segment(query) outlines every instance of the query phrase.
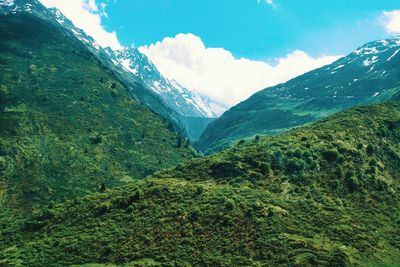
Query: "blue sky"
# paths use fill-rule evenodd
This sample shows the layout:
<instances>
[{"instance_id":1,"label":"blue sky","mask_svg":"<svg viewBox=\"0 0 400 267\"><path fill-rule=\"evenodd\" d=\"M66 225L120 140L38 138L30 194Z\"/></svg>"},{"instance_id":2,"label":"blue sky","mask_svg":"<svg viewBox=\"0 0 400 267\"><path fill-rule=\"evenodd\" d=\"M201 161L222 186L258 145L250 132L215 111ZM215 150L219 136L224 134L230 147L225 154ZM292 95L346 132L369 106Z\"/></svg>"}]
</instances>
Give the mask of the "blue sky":
<instances>
[{"instance_id":1,"label":"blue sky","mask_svg":"<svg viewBox=\"0 0 400 267\"><path fill-rule=\"evenodd\" d=\"M39 0L46 5L59 8L76 26L83 29L97 41L99 45L120 49L135 46L152 61L163 75L176 81L187 88L228 106L234 105L262 89L288 80L306 72L330 63L347 54L367 42L400 34L400 0L67 0Z\"/></svg>"},{"instance_id":2,"label":"blue sky","mask_svg":"<svg viewBox=\"0 0 400 267\"><path fill-rule=\"evenodd\" d=\"M322 54L345 54L368 41L389 36L376 20L383 10L392 10L400 8L400 1L393 0L275 0L275 6L269 4L265 1L249 0L203 0L199 1L177 0L110 0L107 7L108 19L103 20L106 29L117 32L120 42L124 45L129 45L133 43L137 46L147 45L161 40L167 36L174 36L179 33L192 33L200 37L207 47L222 47L232 52L234 56L262 60L283 56L295 49L300 49L314 56Z\"/></svg>"}]
</instances>

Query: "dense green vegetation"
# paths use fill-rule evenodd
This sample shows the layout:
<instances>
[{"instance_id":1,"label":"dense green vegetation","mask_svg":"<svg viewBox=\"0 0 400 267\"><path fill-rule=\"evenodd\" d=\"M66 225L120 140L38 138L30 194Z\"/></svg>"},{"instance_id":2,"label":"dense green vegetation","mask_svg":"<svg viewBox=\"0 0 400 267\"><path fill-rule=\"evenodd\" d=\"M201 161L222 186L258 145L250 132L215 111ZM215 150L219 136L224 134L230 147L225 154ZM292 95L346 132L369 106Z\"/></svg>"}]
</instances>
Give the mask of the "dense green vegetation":
<instances>
[{"instance_id":1,"label":"dense green vegetation","mask_svg":"<svg viewBox=\"0 0 400 267\"><path fill-rule=\"evenodd\" d=\"M242 141L234 147L214 156L192 160L143 180L121 187L47 206L28 217L3 217L0 222L0 261L3 265L56 266L91 264L86 266L107 266L99 263L129 266L166 266L210 265L215 266L396 266L400 259L400 201L399 197L400 157L400 103L394 102L367 107L358 107L313 124L273 137L258 137Z\"/></svg>"},{"instance_id":2,"label":"dense green vegetation","mask_svg":"<svg viewBox=\"0 0 400 267\"><path fill-rule=\"evenodd\" d=\"M209 125L195 145L199 150L206 154L210 154L228 147L242 138L247 138L259 134L271 135L321 119L357 105L377 103L390 99L393 95L399 91L400 81L400 55L396 56L396 52L400 47L397 43L397 39L391 39L380 42L371 42L358 50L368 47L373 47L377 52L373 54L353 53L333 63L295 78L287 82L261 91L235 106ZM379 59L374 65L366 66L364 62L373 56ZM394 55L394 60L388 60Z\"/></svg>"},{"instance_id":3,"label":"dense green vegetation","mask_svg":"<svg viewBox=\"0 0 400 267\"><path fill-rule=\"evenodd\" d=\"M173 132L169 122L161 118L133 99L113 75L105 69L79 41L56 25L51 24L32 15L20 13L15 15L1 16L0 21L0 197L0 206L29 208L38 203L59 200L96 191L101 184L108 188L136 178L142 178L160 169L172 166L183 160L192 158L196 153L185 141Z\"/></svg>"},{"instance_id":4,"label":"dense green vegetation","mask_svg":"<svg viewBox=\"0 0 400 267\"><path fill-rule=\"evenodd\" d=\"M400 261L400 113L397 60L380 60L375 71L364 68L363 61L354 54L330 67L306 74L284 85L261 92L233 109L213 124L223 128L210 135L214 139L204 147L212 151L243 137L254 136L238 141L234 147L213 156L193 159L197 154L187 141L173 132L176 123L160 117L133 98L150 103L166 116L169 112L159 100L146 93L144 86L137 81L129 83L65 29L41 13L34 15L22 13L0 16L0 266L310 266L398 266ZM360 103L378 103L393 97L393 102L354 108L315 123L269 137L258 135L276 133L301 125ZM196 118L189 123L196 130L188 133L196 137L208 121ZM382 51L386 57L393 55L391 49ZM335 74L339 69L341 80Z\"/></svg>"}]
</instances>

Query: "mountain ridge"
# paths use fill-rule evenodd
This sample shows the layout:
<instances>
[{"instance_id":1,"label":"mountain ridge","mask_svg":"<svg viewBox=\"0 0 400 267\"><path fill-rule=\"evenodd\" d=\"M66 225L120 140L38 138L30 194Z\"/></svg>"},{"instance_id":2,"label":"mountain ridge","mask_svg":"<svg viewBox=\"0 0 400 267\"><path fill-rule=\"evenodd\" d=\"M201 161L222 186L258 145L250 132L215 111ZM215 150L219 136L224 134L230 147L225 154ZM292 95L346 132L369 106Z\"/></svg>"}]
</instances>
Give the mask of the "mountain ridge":
<instances>
[{"instance_id":1,"label":"mountain ridge","mask_svg":"<svg viewBox=\"0 0 400 267\"><path fill-rule=\"evenodd\" d=\"M211 120L222 114L226 107L212 100L182 86L175 81L164 77L147 57L135 48L123 48L115 51L110 48L103 48L91 37L86 34L83 30L76 28L72 22L67 18L56 8L48 8L54 19L71 32L80 40L89 47L96 56L101 60L103 64L109 68L129 87L134 87L139 82L144 85L142 90L131 90L132 95L158 113L172 121L177 131L181 134L193 141L197 140L202 131L205 127L196 128L190 127L191 123L185 123L192 118L196 121L199 118L208 118Z\"/></svg>"},{"instance_id":2,"label":"mountain ridge","mask_svg":"<svg viewBox=\"0 0 400 267\"><path fill-rule=\"evenodd\" d=\"M314 121L355 105L383 101L390 98L395 92L393 88L400 85L399 75L400 69L400 64L398 63L400 43L399 37L367 43L353 52L331 64L309 72L295 78L287 82L259 91L246 100L233 107L208 126L196 144L197 148L203 152L210 153L220 150L229 146L232 142L258 134L273 134Z\"/></svg>"}]
</instances>

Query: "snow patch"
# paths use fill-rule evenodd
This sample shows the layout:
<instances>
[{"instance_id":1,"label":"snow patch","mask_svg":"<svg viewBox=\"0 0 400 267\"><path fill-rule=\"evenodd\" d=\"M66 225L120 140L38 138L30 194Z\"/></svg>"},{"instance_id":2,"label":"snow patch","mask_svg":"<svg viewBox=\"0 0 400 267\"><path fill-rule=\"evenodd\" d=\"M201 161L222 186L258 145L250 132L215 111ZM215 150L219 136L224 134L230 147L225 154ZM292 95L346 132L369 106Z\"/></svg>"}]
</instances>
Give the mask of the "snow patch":
<instances>
[{"instance_id":1,"label":"snow patch","mask_svg":"<svg viewBox=\"0 0 400 267\"><path fill-rule=\"evenodd\" d=\"M131 63L132 63L130 59L124 59L120 61L121 65L125 68L124 69L136 75L138 71L137 70L136 68L131 68Z\"/></svg>"},{"instance_id":2,"label":"snow patch","mask_svg":"<svg viewBox=\"0 0 400 267\"><path fill-rule=\"evenodd\" d=\"M363 61L363 65L366 66L368 66L375 63L379 60L377 56L373 56L372 58L367 58L367 59Z\"/></svg>"},{"instance_id":3,"label":"snow patch","mask_svg":"<svg viewBox=\"0 0 400 267\"><path fill-rule=\"evenodd\" d=\"M10 7L15 5L14 0L0 0L0 5L2 6L6 6Z\"/></svg>"},{"instance_id":4,"label":"snow patch","mask_svg":"<svg viewBox=\"0 0 400 267\"><path fill-rule=\"evenodd\" d=\"M340 65L336 67L332 70L334 70L339 69L345 66L346 65Z\"/></svg>"},{"instance_id":5,"label":"snow patch","mask_svg":"<svg viewBox=\"0 0 400 267\"><path fill-rule=\"evenodd\" d=\"M367 55L371 54L375 54L379 53L379 52L376 47L363 47L359 49L353 52L358 55L363 54Z\"/></svg>"},{"instance_id":6,"label":"snow patch","mask_svg":"<svg viewBox=\"0 0 400 267\"><path fill-rule=\"evenodd\" d=\"M396 55L400 50L400 49L399 49L395 51L393 55L392 55L386 60L389 61L395 56L396 56Z\"/></svg>"},{"instance_id":7,"label":"snow patch","mask_svg":"<svg viewBox=\"0 0 400 267\"><path fill-rule=\"evenodd\" d=\"M153 84L156 90L155 91L159 93L163 93L161 92L163 91L160 86L160 82L158 81L154 81Z\"/></svg>"}]
</instances>

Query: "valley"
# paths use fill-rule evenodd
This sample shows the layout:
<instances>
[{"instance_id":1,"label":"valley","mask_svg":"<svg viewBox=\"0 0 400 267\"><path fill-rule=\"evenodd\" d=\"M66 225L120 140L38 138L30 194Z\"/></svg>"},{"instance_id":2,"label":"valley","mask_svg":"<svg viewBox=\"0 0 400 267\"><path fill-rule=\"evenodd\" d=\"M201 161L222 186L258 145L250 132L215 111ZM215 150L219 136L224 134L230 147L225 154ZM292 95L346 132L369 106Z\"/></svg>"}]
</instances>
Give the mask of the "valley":
<instances>
[{"instance_id":1,"label":"valley","mask_svg":"<svg viewBox=\"0 0 400 267\"><path fill-rule=\"evenodd\" d=\"M55 8L48 8L37 0L0 0L0 266L245 266L396 267L400 261L400 63L400 39L396 37L370 42L332 63L260 91L226 111L226 106L163 75L151 61L135 47L114 48L104 47Z\"/></svg>"}]
</instances>

